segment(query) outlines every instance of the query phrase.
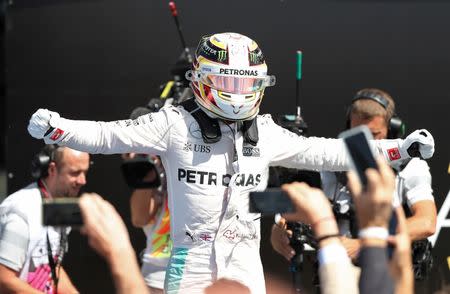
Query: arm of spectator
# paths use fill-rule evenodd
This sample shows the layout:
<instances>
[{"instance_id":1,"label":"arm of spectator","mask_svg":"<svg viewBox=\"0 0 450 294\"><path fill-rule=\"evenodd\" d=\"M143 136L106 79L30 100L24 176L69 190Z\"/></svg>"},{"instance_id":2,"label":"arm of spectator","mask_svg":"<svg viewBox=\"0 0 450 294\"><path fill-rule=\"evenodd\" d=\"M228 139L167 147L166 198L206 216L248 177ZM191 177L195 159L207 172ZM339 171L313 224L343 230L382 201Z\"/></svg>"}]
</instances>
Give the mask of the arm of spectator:
<instances>
[{"instance_id":1,"label":"arm of spectator","mask_svg":"<svg viewBox=\"0 0 450 294\"><path fill-rule=\"evenodd\" d=\"M111 204L103 199L97 194L85 194L81 196L79 204L84 224L81 232L87 235L90 246L108 262L114 281L117 293L148 293L148 289L140 272L134 250L130 242L127 230L120 216Z\"/></svg>"},{"instance_id":2,"label":"arm of spectator","mask_svg":"<svg viewBox=\"0 0 450 294\"><path fill-rule=\"evenodd\" d=\"M284 216L287 220L294 221L300 221L311 225L319 246L318 258L319 262L319 274L321 282L321 293L358 293L357 288L357 283L355 275L353 274L350 261L338 237L339 233L338 227L328 200L321 190L309 187L306 183L294 183L283 185L282 189L287 192L293 203L296 209L296 213L286 214Z\"/></svg>"},{"instance_id":3,"label":"arm of spectator","mask_svg":"<svg viewBox=\"0 0 450 294\"><path fill-rule=\"evenodd\" d=\"M74 294L79 293L79 292L73 284L63 267L61 267L59 271L59 272L58 293L63 294Z\"/></svg>"},{"instance_id":4,"label":"arm of spectator","mask_svg":"<svg viewBox=\"0 0 450 294\"><path fill-rule=\"evenodd\" d=\"M8 213L7 216L3 214L0 218L0 293L41 293L26 282L18 277L21 270L26 262L26 257L28 252L29 240L29 229L26 217L15 213Z\"/></svg>"},{"instance_id":5,"label":"arm of spectator","mask_svg":"<svg viewBox=\"0 0 450 294\"><path fill-rule=\"evenodd\" d=\"M396 211L398 223L397 230L397 235L388 237L388 242L395 247L392 258L389 264L391 274L394 278L395 284L395 294L410 294L414 293L414 275L413 270L410 238L408 232L407 220L401 207L397 207Z\"/></svg>"},{"instance_id":6,"label":"arm of spectator","mask_svg":"<svg viewBox=\"0 0 450 294\"><path fill-rule=\"evenodd\" d=\"M18 276L18 272L15 271L1 264L0 265L0 293L11 294L19 293L36 294L43 294L39 291L30 286L29 284L21 280Z\"/></svg>"},{"instance_id":7,"label":"arm of spectator","mask_svg":"<svg viewBox=\"0 0 450 294\"><path fill-rule=\"evenodd\" d=\"M162 193L156 189L136 189L131 193L130 201L131 219L133 226L138 227L143 227L150 223L160 209L163 202L162 199Z\"/></svg>"},{"instance_id":8,"label":"arm of spectator","mask_svg":"<svg viewBox=\"0 0 450 294\"><path fill-rule=\"evenodd\" d=\"M287 230L287 226L285 218L280 218L280 220L272 226L271 235L270 239L273 249L278 253L283 256L289 261L295 254L294 249L290 246L290 242L289 238L293 235L291 230Z\"/></svg>"},{"instance_id":9,"label":"arm of spectator","mask_svg":"<svg viewBox=\"0 0 450 294\"><path fill-rule=\"evenodd\" d=\"M289 221L298 221L311 225L316 237L321 237L322 234L338 234L338 229L337 224L332 211L329 201L320 189L310 187L306 183L302 183L294 182L296 183L286 184L281 187L289 196L296 210L294 213L287 213L282 216Z\"/></svg>"},{"instance_id":10,"label":"arm of spectator","mask_svg":"<svg viewBox=\"0 0 450 294\"><path fill-rule=\"evenodd\" d=\"M374 293L379 294L388 293L392 293L394 287L392 279L389 274L386 250L387 243L388 225L392 211L392 201L395 185L395 179L392 169L381 159L377 159L378 171L374 169L365 170L368 182L366 189L363 189L355 172L351 171L348 174L348 185L353 197L356 209L356 213L360 229L360 235L362 246L359 256L359 263L361 267L361 274L359 284L360 293Z\"/></svg>"},{"instance_id":11,"label":"arm of spectator","mask_svg":"<svg viewBox=\"0 0 450 294\"><path fill-rule=\"evenodd\" d=\"M348 256L353 260L355 260L358 256L361 246L361 240L359 239L349 238L341 235L340 240L346 251Z\"/></svg>"},{"instance_id":12,"label":"arm of spectator","mask_svg":"<svg viewBox=\"0 0 450 294\"><path fill-rule=\"evenodd\" d=\"M433 234L435 230L436 222L436 209L434 201L426 199L416 202L410 206L412 214L412 216L406 219L407 230L409 233L409 237L413 240L417 240L425 238ZM379 246L384 247L385 243L384 241L371 238L365 238L364 243L365 247L369 247L372 245L375 247ZM348 239L346 240L341 239L342 243L351 257L351 252L352 244L347 243ZM411 269L409 267L404 269L405 271ZM381 249L379 255L383 254ZM384 256L380 257L384 259Z\"/></svg>"},{"instance_id":13,"label":"arm of spectator","mask_svg":"<svg viewBox=\"0 0 450 294\"><path fill-rule=\"evenodd\" d=\"M406 219L407 228L409 233L410 240L418 240L426 238L434 234L436 227L436 220L437 216L436 207L434 201L425 200L414 203L411 207L412 216Z\"/></svg>"}]
</instances>

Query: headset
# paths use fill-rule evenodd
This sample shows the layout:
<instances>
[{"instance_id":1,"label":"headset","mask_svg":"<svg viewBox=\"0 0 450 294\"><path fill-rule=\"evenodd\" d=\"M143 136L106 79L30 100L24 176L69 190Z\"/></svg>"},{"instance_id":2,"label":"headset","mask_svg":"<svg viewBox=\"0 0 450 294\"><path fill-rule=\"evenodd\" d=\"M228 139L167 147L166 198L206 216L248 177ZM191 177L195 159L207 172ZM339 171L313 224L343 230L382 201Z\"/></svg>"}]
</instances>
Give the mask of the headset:
<instances>
[{"instance_id":1,"label":"headset","mask_svg":"<svg viewBox=\"0 0 450 294\"><path fill-rule=\"evenodd\" d=\"M381 105L386 110L389 104L389 101L381 95L370 90L366 90L364 91L360 91L353 97L352 102L350 106L347 111L346 120L346 129L350 129L350 116L354 102L358 100L364 99L368 99L376 102ZM390 139L402 138L405 134L406 126L402 120L394 113L390 119L388 123L388 131L387 138Z\"/></svg>"},{"instance_id":2,"label":"headset","mask_svg":"<svg viewBox=\"0 0 450 294\"><path fill-rule=\"evenodd\" d=\"M36 180L47 177L48 175L48 170L50 163L54 161L55 154L59 146L55 144L50 144L52 145L47 145L42 148L41 151L34 156L31 162L31 176Z\"/></svg>"}]
</instances>

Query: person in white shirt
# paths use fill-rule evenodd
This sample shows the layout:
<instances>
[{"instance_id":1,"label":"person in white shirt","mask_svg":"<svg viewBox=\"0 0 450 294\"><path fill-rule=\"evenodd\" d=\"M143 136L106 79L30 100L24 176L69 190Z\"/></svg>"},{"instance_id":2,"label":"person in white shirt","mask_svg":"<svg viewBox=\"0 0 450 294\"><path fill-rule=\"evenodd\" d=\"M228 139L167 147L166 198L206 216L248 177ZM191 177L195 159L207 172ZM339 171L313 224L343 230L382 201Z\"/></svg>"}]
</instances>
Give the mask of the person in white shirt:
<instances>
[{"instance_id":1,"label":"person in white shirt","mask_svg":"<svg viewBox=\"0 0 450 294\"><path fill-rule=\"evenodd\" d=\"M42 207L43 199L47 199L63 197L77 197L81 188L86 184L86 174L89 168L89 154L64 147L59 147L52 145L47 145L34 158L32 164L32 173L37 180L26 187L8 196L0 205L0 293L78 293L61 264L63 257L67 250L67 237L70 231L70 227L43 227L42 222Z\"/></svg>"},{"instance_id":2,"label":"person in white shirt","mask_svg":"<svg viewBox=\"0 0 450 294\"><path fill-rule=\"evenodd\" d=\"M407 227L411 241L423 239L434 234L436 223L436 208L431 186L431 176L427 162L419 158L413 158L402 164L396 166L396 188L392 200L394 208L401 205L407 206L410 215L407 219ZM395 113L395 103L392 97L385 91L373 88L368 88L357 91L347 112L346 123L347 128L355 127L363 124L368 126L375 139L393 139L402 135L404 126ZM356 219L351 211L353 206L350 193L346 185L347 181L345 173L321 172L322 188L325 194L332 201L337 218L342 242L352 260L356 258L361 247L361 243L356 234L357 228ZM282 227L274 225L272 229L271 241L274 249L288 259L293 256L292 249L287 240L288 233Z\"/></svg>"}]
</instances>

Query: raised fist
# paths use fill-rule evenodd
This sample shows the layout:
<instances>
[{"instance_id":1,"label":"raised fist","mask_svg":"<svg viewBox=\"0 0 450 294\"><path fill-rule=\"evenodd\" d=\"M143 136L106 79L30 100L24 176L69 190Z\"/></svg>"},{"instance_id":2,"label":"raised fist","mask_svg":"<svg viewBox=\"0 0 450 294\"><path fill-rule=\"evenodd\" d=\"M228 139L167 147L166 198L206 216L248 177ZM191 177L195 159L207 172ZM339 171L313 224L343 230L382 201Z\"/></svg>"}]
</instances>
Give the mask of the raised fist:
<instances>
[{"instance_id":1,"label":"raised fist","mask_svg":"<svg viewBox=\"0 0 450 294\"><path fill-rule=\"evenodd\" d=\"M409 156L414 157L420 157L424 159L427 159L432 157L434 153L435 147L434 139L430 132L424 129L420 129L415 131L409 135L405 138L402 145L402 149L407 152Z\"/></svg>"},{"instance_id":2,"label":"raised fist","mask_svg":"<svg viewBox=\"0 0 450 294\"><path fill-rule=\"evenodd\" d=\"M45 143L49 144L53 144L57 143L62 140L62 136L64 133L64 131L56 127L61 116L56 112L49 111L48 109L38 109L31 117L29 121L28 127L28 131L31 136L37 139L44 139Z\"/></svg>"}]
</instances>

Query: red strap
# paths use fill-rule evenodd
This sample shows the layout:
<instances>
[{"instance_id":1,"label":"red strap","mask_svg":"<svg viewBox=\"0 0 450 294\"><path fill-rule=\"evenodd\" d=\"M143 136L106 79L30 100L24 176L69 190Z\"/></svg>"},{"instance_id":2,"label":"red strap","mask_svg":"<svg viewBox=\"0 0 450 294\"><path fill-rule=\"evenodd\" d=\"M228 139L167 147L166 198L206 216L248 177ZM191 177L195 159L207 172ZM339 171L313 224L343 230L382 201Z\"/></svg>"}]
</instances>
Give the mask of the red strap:
<instances>
[{"instance_id":1,"label":"red strap","mask_svg":"<svg viewBox=\"0 0 450 294\"><path fill-rule=\"evenodd\" d=\"M51 196L49 192L43 183L41 179L39 180L38 181L38 186L40 190L42 196L47 199L51 198Z\"/></svg>"}]
</instances>

